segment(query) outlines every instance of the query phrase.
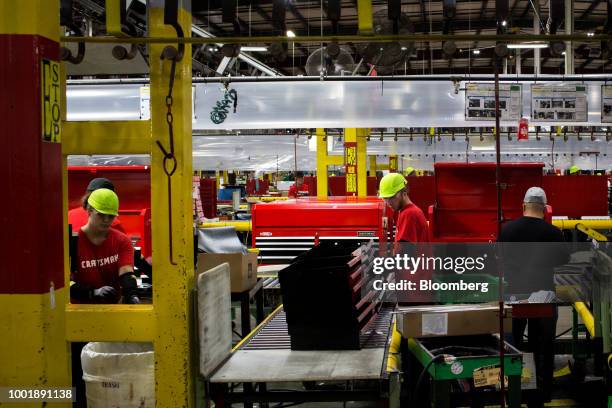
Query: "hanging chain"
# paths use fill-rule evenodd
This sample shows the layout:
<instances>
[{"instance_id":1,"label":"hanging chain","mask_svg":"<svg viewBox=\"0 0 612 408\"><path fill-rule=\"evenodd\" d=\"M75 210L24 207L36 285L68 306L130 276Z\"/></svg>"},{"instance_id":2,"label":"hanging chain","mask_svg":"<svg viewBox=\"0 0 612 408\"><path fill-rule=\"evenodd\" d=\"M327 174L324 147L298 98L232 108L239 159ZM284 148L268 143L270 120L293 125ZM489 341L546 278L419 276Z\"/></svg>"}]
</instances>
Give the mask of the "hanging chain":
<instances>
[{"instance_id":1,"label":"hanging chain","mask_svg":"<svg viewBox=\"0 0 612 408\"><path fill-rule=\"evenodd\" d=\"M163 154L163 170L167 178L168 214L168 229L169 251L170 264L177 265L174 260L173 247L173 234L172 211L172 175L176 172L178 165L175 153L173 126L173 115L172 111L173 103L173 89L177 62L182 59L183 53L180 47L178 53L174 47L167 46L162 53L161 59L172 59L170 74L168 92L165 99L165 103L167 108L166 117L166 122L168 127L169 149L165 149L160 140L155 141L157 145Z\"/></svg>"}]
</instances>

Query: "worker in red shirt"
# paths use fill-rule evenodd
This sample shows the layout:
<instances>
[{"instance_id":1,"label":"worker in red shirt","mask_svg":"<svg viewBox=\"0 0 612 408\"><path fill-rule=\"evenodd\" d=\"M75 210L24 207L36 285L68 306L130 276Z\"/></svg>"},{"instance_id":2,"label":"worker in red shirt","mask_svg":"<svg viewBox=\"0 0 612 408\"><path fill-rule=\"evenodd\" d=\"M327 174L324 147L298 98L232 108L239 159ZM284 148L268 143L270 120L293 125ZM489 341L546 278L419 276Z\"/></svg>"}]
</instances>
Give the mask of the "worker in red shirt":
<instances>
[{"instance_id":1,"label":"worker in red shirt","mask_svg":"<svg viewBox=\"0 0 612 408\"><path fill-rule=\"evenodd\" d=\"M123 294L123 303L134 304L140 303L137 293L137 282L134 273L134 251L130 240L127 235L111 227L118 213L119 201L114 191L106 188L98 188L90 193L85 203L88 219L86 224L78 229L78 244L77 267L71 278L70 295L72 303L118 303ZM73 384L76 388L75 407L86 407L85 386L82 378L83 374L80 358L81 353L85 343L71 342Z\"/></svg>"},{"instance_id":2,"label":"worker in red shirt","mask_svg":"<svg viewBox=\"0 0 612 408\"><path fill-rule=\"evenodd\" d=\"M118 213L119 201L117 195L111 189L101 188L92 192L87 200L88 223L78 230L78 256L77 269L73 274L73 283L70 288L71 299L76 303L117 303L120 299L122 290L124 303L133 304L139 303L136 281L134 274L134 251L130 239L123 233L110 227Z\"/></svg>"},{"instance_id":3,"label":"worker in red shirt","mask_svg":"<svg viewBox=\"0 0 612 408\"><path fill-rule=\"evenodd\" d=\"M395 213L399 213L397 217L395 239L396 242L408 242L412 243L429 242L428 224L422 210L411 201L408 194L408 186L407 181L401 173L389 173L381 179L379 187L379 197L383 198L387 204L392 208Z\"/></svg>"},{"instance_id":4,"label":"worker in red shirt","mask_svg":"<svg viewBox=\"0 0 612 408\"><path fill-rule=\"evenodd\" d=\"M82 200L82 206L71 209L68 213L68 222L71 226L73 233L77 233L81 227L87 224L89 216L87 210L87 200L90 194L97 189L104 188L115 191L114 185L108 178L93 178L87 186L86 192ZM111 227L116 229L121 232L126 233L118 217L115 218Z\"/></svg>"},{"instance_id":5,"label":"worker in red shirt","mask_svg":"<svg viewBox=\"0 0 612 408\"><path fill-rule=\"evenodd\" d=\"M309 186L306 184L304 184L304 176L302 172L297 172L296 175L296 182L292 185L290 187L288 193L288 197L293 198L297 198L298 196L298 192L304 192L308 193L309 191ZM306 195L308 194L303 194Z\"/></svg>"}]
</instances>

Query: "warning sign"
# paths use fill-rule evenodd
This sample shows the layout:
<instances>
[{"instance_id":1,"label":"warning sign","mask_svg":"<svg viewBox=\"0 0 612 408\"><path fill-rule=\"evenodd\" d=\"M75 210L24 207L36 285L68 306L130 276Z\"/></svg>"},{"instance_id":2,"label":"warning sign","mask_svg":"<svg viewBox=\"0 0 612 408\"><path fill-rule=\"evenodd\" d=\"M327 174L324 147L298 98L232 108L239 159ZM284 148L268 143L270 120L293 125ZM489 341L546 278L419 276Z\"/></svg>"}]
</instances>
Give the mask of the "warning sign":
<instances>
[{"instance_id":1,"label":"warning sign","mask_svg":"<svg viewBox=\"0 0 612 408\"><path fill-rule=\"evenodd\" d=\"M356 195L357 191L357 144L353 142L345 142L345 161L346 183L346 192L348 196Z\"/></svg>"},{"instance_id":2,"label":"warning sign","mask_svg":"<svg viewBox=\"0 0 612 408\"><path fill-rule=\"evenodd\" d=\"M60 99L60 80L59 76L60 68L59 63L51 60L41 59L41 94L42 116L42 135L43 141L57 143L61 142L61 131L60 122L61 118Z\"/></svg>"},{"instance_id":3,"label":"warning sign","mask_svg":"<svg viewBox=\"0 0 612 408\"><path fill-rule=\"evenodd\" d=\"M496 366L487 366L478 368L473 371L473 378L475 387L496 386L500 384L500 367ZM508 377L504 375L504 381L507 385L508 381Z\"/></svg>"}]
</instances>

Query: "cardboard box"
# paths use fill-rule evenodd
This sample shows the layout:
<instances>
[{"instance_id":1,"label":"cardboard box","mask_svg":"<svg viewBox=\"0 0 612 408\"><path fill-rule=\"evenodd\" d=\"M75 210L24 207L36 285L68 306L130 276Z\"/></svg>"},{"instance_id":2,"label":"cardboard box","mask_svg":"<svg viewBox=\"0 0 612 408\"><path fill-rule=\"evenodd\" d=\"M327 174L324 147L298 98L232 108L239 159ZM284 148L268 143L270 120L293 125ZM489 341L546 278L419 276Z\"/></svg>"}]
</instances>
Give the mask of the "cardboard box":
<instances>
[{"instance_id":1,"label":"cardboard box","mask_svg":"<svg viewBox=\"0 0 612 408\"><path fill-rule=\"evenodd\" d=\"M499 333L499 308L495 305L469 304L471 305L440 305L403 307L399 309L397 319L398 329L404 337L429 337ZM504 309L504 332L511 332L512 323L511 314L512 308L507 305Z\"/></svg>"},{"instance_id":2,"label":"cardboard box","mask_svg":"<svg viewBox=\"0 0 612 408\"><path fill-rule=\"evenodd\" d=\"M257 254L250 252L246 254L239 253L223 254L202 253L198 255L198 261L197 272L198 274L226 262L230 264L231 293L243 292L251 289L256 284L257 278Z\"/></svg>"}]
</instances>

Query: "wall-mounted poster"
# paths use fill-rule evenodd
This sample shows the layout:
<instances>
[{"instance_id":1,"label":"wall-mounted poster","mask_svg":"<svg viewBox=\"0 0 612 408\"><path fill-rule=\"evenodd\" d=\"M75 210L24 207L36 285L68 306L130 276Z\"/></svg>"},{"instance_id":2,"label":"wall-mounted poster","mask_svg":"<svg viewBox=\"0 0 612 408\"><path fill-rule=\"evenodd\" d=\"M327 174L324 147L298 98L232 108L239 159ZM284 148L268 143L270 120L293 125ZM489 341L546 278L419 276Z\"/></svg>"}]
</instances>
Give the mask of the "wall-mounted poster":
<instances>
[{"instance_id":1,"label":"wall-mounted poster","mask_svg":"<svg viewBox=\"0 0 612 408\"><path fill-rule=\"evenodd\" d=\"M540 84L542 85L532 85L531 89L532 97L531 105L532 121L537 122L555 121L568 122L583 122L587 121L587 86L582 84L578 85L574 84L562 85Z\"/></svg>"},{"instance_id":2,"label":"wall-mounted poster","mask_svg":"<svg viewBox=\"0 0 612 408\"><path fill-rule=\"evenodd\" d=\"M607 86L603 85L601 94L602 96L601 107L602 105L602 111L601 113L602 117L601 121L607 123L612 122L612 86Z\"/></svg>"},{"instance_id":3,"label":"wall-mounted poster","mask_svg":"<svg viewBox=\"0 0 612 408\"><path fill-rule=\"evenodd\" d=\"M465 120L495 120L495 88L493 83L466 83L466 90L465 115ZM517 84L499 84L499 107L501 114L500 120L505 121L518 121L522 115L521 92L521 85Z\"/></svg>"}]
</instances>

